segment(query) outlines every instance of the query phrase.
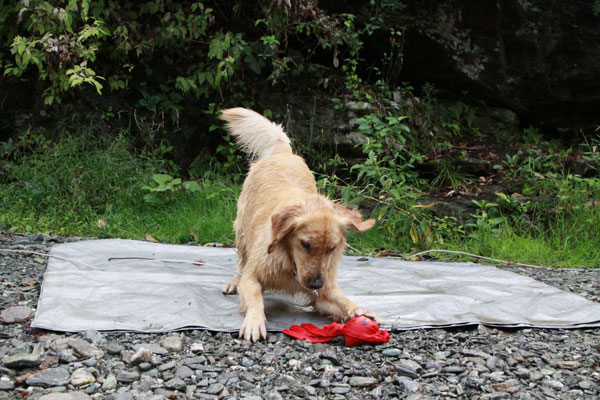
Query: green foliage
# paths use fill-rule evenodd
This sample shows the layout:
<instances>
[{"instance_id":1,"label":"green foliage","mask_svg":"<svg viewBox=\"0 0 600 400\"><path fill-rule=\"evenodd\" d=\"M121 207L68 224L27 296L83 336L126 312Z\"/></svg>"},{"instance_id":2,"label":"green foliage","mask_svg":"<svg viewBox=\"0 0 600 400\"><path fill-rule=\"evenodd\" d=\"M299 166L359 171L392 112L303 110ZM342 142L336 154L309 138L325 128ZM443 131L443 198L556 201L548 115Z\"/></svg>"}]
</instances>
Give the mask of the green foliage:
<instances>
[{"instance_id":1,"label":"green foliage","mask_svg":"<svg viewBox=\"0 0 600 400\"><path fill-rule=\"evenodd\" d=\"M84 83L92 85L100 95L103 86L100 81L105 79L88 66L96 60L97 54L104 40L110 33L103 21L98 19L96 15L89 15L90 4L88 0L77 1L73 0L60 2L56 5L44 0L31 0L24 3L18 14L18 22L25 35L15 34L10 45L10 53L14 56L13 63L9 62L4 66L4 75L20 77L28 70L35 67L40 80L50 82L43 94L45 104L49 105L55 102L60 102L65 92ZM15 10L8 8L3 11L3 19L8 20Z\"/></svg>"},{"instance_id":2,"label":"green foliage","mask_svg":"<svg viewBox=\"0 0 600 400\"><path fill-rule=\"evenodd\" d=\"M596 16L600 15L600 0L592 0L592 4L591 6L593 15Z\"/></svg>"},{"instance_id":3,"label":"green foliage","mask_svg":"<svg viewBox=\"0 0 600 400\"><path fill-rule=\"evenodd\" d=\"M194 181L188 181L184 182L179 178L175 178L167 174L154 174L152 176L153 184L141 186L143 190L148 191L143 197L146 202L153 204L158 204L169 201L175 193L183 191L189 193L193 193L200 190L200 185Z\"/></svg>"}]
</instances>

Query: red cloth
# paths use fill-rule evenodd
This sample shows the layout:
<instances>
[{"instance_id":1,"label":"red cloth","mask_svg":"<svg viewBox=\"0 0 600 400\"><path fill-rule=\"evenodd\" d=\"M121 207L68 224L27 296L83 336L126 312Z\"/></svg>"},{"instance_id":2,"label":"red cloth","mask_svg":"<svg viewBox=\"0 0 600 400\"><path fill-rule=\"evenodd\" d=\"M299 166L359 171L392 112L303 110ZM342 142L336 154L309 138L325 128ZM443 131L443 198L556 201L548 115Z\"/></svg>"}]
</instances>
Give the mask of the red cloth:
<instances>
[{"instance_id":1,"label":"red cloth","mask_svg":"<svg viewBox=\"0 0 600 400\"><path fill-rule=\"evenodd\" d=\"M384 343L389 341L390 336L387 330L380 330L379 325L372 320L364 316L359 316L351 319L345 324L333 323L330 325L323 325L323 328L319 328L312 324L293 325L288 329L283 330L284 333L297 339L304 340L309 340L313 343L320 343L327 342L340 335L344 335L346 345L351 346L355 346L365 344L377 344Z\"/></svg>"}]
</instances>

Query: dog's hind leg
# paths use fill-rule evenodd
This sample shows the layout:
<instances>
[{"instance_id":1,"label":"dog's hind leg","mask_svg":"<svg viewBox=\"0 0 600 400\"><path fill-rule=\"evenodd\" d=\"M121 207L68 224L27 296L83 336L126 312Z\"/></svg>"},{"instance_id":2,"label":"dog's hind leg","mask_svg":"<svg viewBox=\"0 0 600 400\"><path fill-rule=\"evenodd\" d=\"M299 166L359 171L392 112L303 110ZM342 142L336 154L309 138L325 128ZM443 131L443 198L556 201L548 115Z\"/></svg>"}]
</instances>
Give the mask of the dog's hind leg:
<instances>
[{"instance_id":1,"label":"dog's hind leg","mask_svg":"<svg viewBox=\"0 0 600 400\"><path fill-rule=\"evenodd\" d=\"M228 295L233 295L238 293L238 286L240 282L240 278L244 268L247 258L246 254L245 247L242 246L238 246L238 261L235 274L228 283L224 284L221 289L222 293Z\"/></svg>"}]
</instances>

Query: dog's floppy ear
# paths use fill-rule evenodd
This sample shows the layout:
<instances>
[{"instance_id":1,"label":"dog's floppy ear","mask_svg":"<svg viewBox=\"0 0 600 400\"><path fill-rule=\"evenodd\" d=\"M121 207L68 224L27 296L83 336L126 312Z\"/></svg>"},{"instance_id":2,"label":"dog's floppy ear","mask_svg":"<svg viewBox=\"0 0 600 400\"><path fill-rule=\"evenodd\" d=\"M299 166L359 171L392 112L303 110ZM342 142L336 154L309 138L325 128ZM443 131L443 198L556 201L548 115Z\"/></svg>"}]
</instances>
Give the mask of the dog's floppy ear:
<instances>
[{"instance_id":1,"label":"dog's floppy ear","mask_svg":"<svg viewBox=\"0 0 600 400\"><path fill-rule=\"evenodd\" d=\"M272 241L268 247L268 254L271 254L274 250L276 245L284 239L287 234L288 234L296 228L296 217L300 214L301 206L299 205L294 205L283 208L271 216L272 230Z\"/></svg>"},{"instance_id":2,"label":"dog's floppy ear","mask_svg":"<svg viewBox=\"0 0 600 400\"><path fill-rule=\"evenodd\" d=\"M363 232L371 228L375 225L375 219L368 219L362 222L362 216L359 211L350 209L339 203L334 203L334 207L336 214L344 218L346 225L346 229L350 228L355 230L359 232Z\"/></svg>"}]
</instances>

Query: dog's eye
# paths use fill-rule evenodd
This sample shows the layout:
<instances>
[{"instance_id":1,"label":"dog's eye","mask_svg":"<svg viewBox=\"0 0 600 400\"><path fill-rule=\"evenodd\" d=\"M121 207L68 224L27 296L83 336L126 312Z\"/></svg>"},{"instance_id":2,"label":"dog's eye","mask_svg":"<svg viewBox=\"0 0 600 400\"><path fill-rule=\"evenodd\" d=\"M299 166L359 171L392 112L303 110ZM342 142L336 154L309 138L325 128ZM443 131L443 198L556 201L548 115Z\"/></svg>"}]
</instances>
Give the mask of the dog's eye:
<instances>
[{"instance_id":1,"label":"dog's eye","mask_svg":"<svg viewBox=\"0 0 600 400\"><path fill-rule=\"evenodd\" d=\"M301 240L301 244L306 251L310 251L311 249L311 244L308 242L304 240Z\"/></svg>"},{"instance_id":2,"label":"dog's eye","mask_svg":"<svg viewBox=\"0 0 600 400\"><path fill-rule=\"evenodd\" d=\"M331 247L328 251L328 253L332 253L336 248L338 246L335 246Z\"/></svg>"}]
</instances>

